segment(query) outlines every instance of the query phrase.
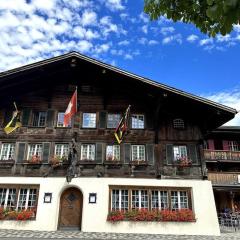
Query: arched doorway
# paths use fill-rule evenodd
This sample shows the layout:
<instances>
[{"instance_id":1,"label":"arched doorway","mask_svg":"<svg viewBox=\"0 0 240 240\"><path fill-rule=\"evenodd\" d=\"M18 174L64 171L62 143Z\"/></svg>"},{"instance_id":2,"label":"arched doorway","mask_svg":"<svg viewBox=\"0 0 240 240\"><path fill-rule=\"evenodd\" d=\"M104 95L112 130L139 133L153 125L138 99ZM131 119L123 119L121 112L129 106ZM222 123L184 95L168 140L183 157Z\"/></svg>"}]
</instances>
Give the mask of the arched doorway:
<instances>
[{"instance_id":1,"label":"arched doorway","mask_svg":"<svg viewBox=\"0 0 240 240\"><path fill-rule=\"evenodd\" d=\"M73 187L66 189L62 194L60 199L60 203L59 220L58 229L62 230L66 230L77 229L81 230L82 213L83 197L82 193L79 189Z\"/></svg>"}]
</instances>

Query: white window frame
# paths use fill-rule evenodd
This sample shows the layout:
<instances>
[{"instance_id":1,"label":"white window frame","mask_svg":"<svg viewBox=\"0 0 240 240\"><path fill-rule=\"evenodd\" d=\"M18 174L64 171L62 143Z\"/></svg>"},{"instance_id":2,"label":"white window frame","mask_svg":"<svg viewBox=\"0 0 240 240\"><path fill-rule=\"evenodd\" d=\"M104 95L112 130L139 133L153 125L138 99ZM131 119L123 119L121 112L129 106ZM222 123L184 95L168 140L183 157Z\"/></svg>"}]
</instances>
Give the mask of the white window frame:
<instances>
[{"instance_id":1,"label":"white window frame","mask_svg":"<svg viewBox=\"0 0 240 240\"><path fill-rule=\"evenodd\" d=\"M112 189L111 192L111 207L110 207L112 211L122 210L123 211L128 211L129 207L129 193L128 189ZM113 192L115 191L119 191L118 194L118 204L116 200L116 199L113 198ZM113 208L113 200L115 200L115 204L116 208ZM124 197L127 196L127 201L125 201ZM127 192L127 195L125 195L125 192ZM128 206L126 208L126 210L124 206ZM117 195L116 192L115 195ZM123 209L122 207L123 204Z\"/></svg>"},{"instance_id":2,"label":"white window frame","mask_svg":"<svg viewBox=\"0 0 240 240\"><path fill-rule=\"evenodd\" d=\"M111 129L115 129L117 128L119 123L121 119L121 114L115 113L108 113L107 116L107 128ZM115 117L119 119L109 119L109 117L114 118L115 118ZM116 123L116 126L114 126L114 123ZM110 124L111 122L111 126Z\"/></svg>"},{"instance_id":3,"label":"white window frame","mask_svg":"<svg viewBox=\"0 0 240 240\"><path fill-rule=\"evenodd\" d=\"M15 199L17 196L17 192L15 188L4 188L7 190L6 193L5 197L4 206L3 205L4 209L9 208L17 209L16 208L16 206L11 204L9 206L8 204L9 196L10 198L12 194L13 195L12 193L14 192L9 190L15 190ZM15 202L14 203L15 205Z\"/></svg>"},{"instance_id":4,"label":"white window frame","mask_svg":"<svg viewBox=\"0 0 240 240\"><path fill-rule=\"evenodd\" d=\"M66 128L67 127L71 127L72 125L71 118L68 125L66 126L65 127L63 123L64 119L64 114L66 113L62 112L58 112L57 119L57 127L62 127Z\"/></svg>"},{"instance_id":5,"label":"white window frame","mask_svg":"<svg viewBox=\"0 0 240 240\"><path fill-rule=\"evenodd\" d=\"M144 129L145 127L145 118L143 114L132 114L131 117L131 125L132 129ZM141 122L141 121L143 121L143 126Z\"/></svg>"},{"instance_id":6,"label":"white window frame","mask_svg":"<svg viewBox=\"0 0 240 240\"><path fill-rule=\"evenodd\" d=\"M152 209L157 209L161 210L168 209L169 207L168 191L160 190L151 190L151 205ZM153 207L153 192L157 192L157 199L158 207ZM163 193L163 191L165 195L166 193L166 200L168 201L164 202L166 201L163 201L165 205L164 206L163 208L162 205L162 199L164 199Z\"/></svg>"},{"instance_id":7,"label":"white window frame","mask_svg":"<svg viewBox=\"0 0 240 240\"><path fill-rule=\"evenodd\" d=\"M14 160L15 158L15 143L2 143L1 147L1 151L0 160ZM5 153L6 156L3 156L4 151L6 151L6 155Z\"/></svg>"},{"instance_id":8,"label":"white window frame","mask_svg":"<svg viewBox=\"0 0 240 240\"><path fill-rule=\"evenodd\" d=\"M30 206L28 205L30 197L30 191L32 190L36 190L36 194L35 203L37 202L37 189L29 188L20 188L18 194L17 204L16 209L20 210L25 209L33 208L35 206ZM26 201L24 205L25 206L19 206L21 194L21 190L27 190L27 193L24 195L26 195L26 199L23 201ZM31 195L32 196L33 196L32 192ZM33 202L32 200L31 203Z\"/></svg>"},{"instance_id":9,"label":"white window frame","mask_svg":"<svg viewBox=\"0 0 240 240\"><path fill-rule=\"evenodd\" d=\"M170 198L171 204L171 209L174 210L187 209L189 208L189 204L188 193L187 191L183 191L173 190L172 189ZM181 193L186 193L186 196L183 197L186 197L187 201L186 200L187 206L187 207L182 208L183 201L181 201ZM176 196L172 196L172 193L175 193L173 192L177 193L177 208L173 208L173 198Z\"/></svg>"},{"instance_id":10,"label":"white window frame","mask_svg":"<svg viewBox=\"0 0 240 240\"><path fill-rule=\"evenodd\" d=\"M83 113L83 115L82 128L96 128L96 113ZM85 118L88 117L90 118L89 123L91 124L87 125L85 123Z\"/></svg>"},{"instance_id":11,"label":"white window frame","mask_svg":"<svg viewBox=\"0 0 240 240\"><path fill-rule=\"evenodd\" d=\"M175 161L175 162L181 159L182 158L186 158L187 160L188 156L188 150L186 145L174 145L173 148L173 157L174 155L173 161ZM183 154L184 153L186 154Z\"/></svg>"},{"instance_id":12,"label":"white window frame","mask_svg":"<svg viewBox=\"0 0 240 240\"><path fill-rule=\"evenodd\" d=\"M133 161L137 160L135 161L146 161L146 152L145 145L132 145L131 148L131 160ZM144 153L144 159L140 159L140 147L143 147ZM137 159L134 159L134 150L135 146L137 150Z\"/></svg>"},{"instance_id":13,"label":"white window frame","mask_svg":"<svg viewBox=\"0 0 240 240\"><path fill-rule=\"evenodd\" d=\"M173 121L173 127L176 129L184 129L185 128L185 124L183 119L179 118L175 119Z\"/></svg>"},{"instance_id":14,"label":"white window frame","mask_svg":"<svg viewBox=\"0 0 240 240\"><path fill-rule=\"evenodd\" d=\"M45 127L46 125L47 116L47 112L41 111L37 112L34 112L33 115L33 126L36 127ZM44 117L44 124L41 123L41 118ZM35 122L35 118L36 120L36 124L34 124Z\"/></svg>"},{"instance_id":15,"label":"white window frame","mask_svg":"<svg viewBox=\"0 0 240 240\"><path fill-rule=\"evenodd\" d=\"M67 143L55 143L54 154L56 156L61 158L65 158L68 157L69 149L69 144ZM57 148L60 147L60 151L60 154L57 154L57 152L59 152ZM64 154L65 153L67 154Z\"/></svg>"},{"instance_id":16,"label":"white window frame","mask_svg":"<svg viewBox=\"0 0 240 240\"><path fill-rule=\"evenodd\" d=\"M96 158L96 149L95 144L82 144L81 147L81 160L89 160L94 161ZM83 158L83 148L86 147L87 147L87 157L85 158ZM94 157L95 158L91 159L90 152L91 149L89 148L92 148L93 146L94 153Z\"/></svg>"},{"instance_id":17,"label":"white window frame","mask_svg":"<svg viewBox=\"0 0 240 240\"><path fill-rule=\"evenodd\" d=\"M120 146L118 145L107 145L106 148L106 161L115 161L120 161ZM109 157L110 159L110 155L108 158L108 148L112 147L110 148L112 148L112 159L110 160ZM115 152L118 151L118 153Z\"/></svg>"},{"instance_id":18,"label":"white window frame","mask_svg":"<svg viewBox=\"0 0 240 240\"><path fill-rule=\"evenodd\" d=\"M236 141L228 141L228 149L231 151L240 151L238 142Z\"/></svg>"},{"instance_id":19,"label":"white window frame","mask_svg":"<svg viewBox=\"0 0 240 240\"><path fill-rule=\"evenodd\" d=\"M36 155L40 158L40 160L42 159L43 147L41 143L35 143L37 144L33 143L35 144L30 143L32 144L28 144L28 153L27 157L28 155L27 159L30 160L33 158L31 157ZM32 155L30 155L31 146L34 146L34 150ZM38 152L38 147L41 147L39 148L40 150L40 154L37 155Z\"/></svg>"},{"instance_id":20,"label":"white window frame","mask_svg":"<svg viewBox=\"0 0 240 240\"><path fill-rule=\"evenodd\" d=\"M131 203L132 209L149 209L149 194L147 189L132 189L131 192ZM148 202L144 201L142 201L142 195L145 196L147 196L147 201ZM138 207L133 208L133 202L134 202L137 203L138 201ZM134 201L133 201L133 197L136 196L138 199ZM142 202L145 205L145 202L147 203L147 206L144 206L142 208ZM138 192L137 194L133 194L133 191ZM143 195L142 193L143 191L147 193Z\"/></svg>"}]
</instances>

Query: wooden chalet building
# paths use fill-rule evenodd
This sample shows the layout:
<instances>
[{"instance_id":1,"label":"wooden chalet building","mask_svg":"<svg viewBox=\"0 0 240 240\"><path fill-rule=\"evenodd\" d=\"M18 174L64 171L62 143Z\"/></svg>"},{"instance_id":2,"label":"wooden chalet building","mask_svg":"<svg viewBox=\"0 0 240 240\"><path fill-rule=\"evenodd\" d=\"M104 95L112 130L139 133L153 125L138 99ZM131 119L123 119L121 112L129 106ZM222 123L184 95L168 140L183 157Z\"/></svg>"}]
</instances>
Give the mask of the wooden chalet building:
<instances>
[{"instance_id":1,"label":"wooden chalet building","mask_svg":"<svg viewBox=\"0 0 240 240\"><path fill-rule=\"evenodd\" d=\"M220 235L211 182L207 180L206 164L203 155L203 137L205 133L220 126L234 117L236 110L130 73L74 52L67 54L4 72L0 74L0 120L1 124L0 135L0 228L47 230L68 229L76 228L82 231L107 232L122 232L205 235ZM121 117L128 105L131 105L131 110L128 134L120 145L116 143L113 133ZM78 87L78 111L68 127L63 127L63 115L76 86ZM14 100L21 113L22 127L10 134L6 135L2 128L11 120ZM76 142L75 153L76 163L71 170L72 159L69 154L72 150L72 138ZM30 217L24 216L24 209L33 210L29 221L15 221ZM74 176L67 174L74 169Z\"/></svg>"},{"instance_id":2,"label":"wooden chalet building","mask_svg":"<svg viewBox=\"0 0 240 240\"><path fill-rule=\"evenodd\" d=\"M217 211L218 213L229 212L240 212L240 140L240 127L236 126L223 126L208 134L204 146L204 157L208 171L208 179L212 182L213 188Z\"/></svg>"}]
</instances>

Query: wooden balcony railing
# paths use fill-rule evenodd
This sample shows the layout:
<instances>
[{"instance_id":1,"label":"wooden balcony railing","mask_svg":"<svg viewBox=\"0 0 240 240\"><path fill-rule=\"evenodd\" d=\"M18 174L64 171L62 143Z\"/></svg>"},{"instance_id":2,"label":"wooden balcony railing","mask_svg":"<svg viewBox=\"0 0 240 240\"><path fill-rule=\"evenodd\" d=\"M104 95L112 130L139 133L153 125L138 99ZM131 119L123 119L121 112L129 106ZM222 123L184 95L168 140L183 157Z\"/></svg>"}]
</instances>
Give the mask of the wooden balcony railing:
<instances>
[{"instance_id":1,"label":"wooden balcony railing","mask_svg":"<svg viewBox=\"0 0 240 240\"><path fill-rule=\"evenodd\" d=\"M219 150L204 150L204 159L207 160L223 160L236 161L240 161L240 151L235 151Z\"/></svg>"},{"instance_id":2,"label":"wooden balcony railing","mask_svg":"<svg viewBox=\"0 0 240 240\"><path fill-rule=\"evenodd\" d=\"M209 179L212 183L213 184L238 184L238 175L240 175L240 173L226 173L222 172L220 173L208 173L208 181Z\"/></svg>"}]
</instances>

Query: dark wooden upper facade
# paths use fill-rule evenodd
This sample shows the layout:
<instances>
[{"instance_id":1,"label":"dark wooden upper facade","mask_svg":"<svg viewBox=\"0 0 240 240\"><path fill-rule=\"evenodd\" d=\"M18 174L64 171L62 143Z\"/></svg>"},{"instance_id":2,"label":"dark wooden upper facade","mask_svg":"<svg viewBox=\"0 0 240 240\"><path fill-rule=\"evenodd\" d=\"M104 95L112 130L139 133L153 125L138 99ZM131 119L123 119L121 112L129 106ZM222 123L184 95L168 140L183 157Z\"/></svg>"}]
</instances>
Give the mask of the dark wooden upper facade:
<instances>
[{"instance_id":1,"label":"dark wooden upper facade","mask_svg":"<svg viewBox=\"0 0 240 240\"><path fill-rule=\"evenodd\" d=\"M62 165L52 169L50 163L55 154L56 144L70 144L72 138L76 138L78 154L77 176L119 177L174 178L200 178L204 175L205 163L202 150L203 136L206 132L215 128L234 117L235 110L183 92L131 74L75 53L71 53L57 58L30 65L0 74L0 123L3 128L10 119L13 108L13 101L16 102L21 114L22 127L13 133L6 135L1 127L0 132L1 152L4 144L14 144L14 162L5 160L0 161L0 172L2 176L44 176L47 172L49 177L54 176L65 176L69 165L69 161L64 161ZM130 103L131 107L131 115L129 125L129 133L125 138L119 149L119 161L108 161L106 154L106 147L117 144L113 136L114 128L108 128L108 114L122 114ZM78 112L73 119L71 126L66 128L57 126L58 113L65 112L67 105L77 85L78 89ZM29 147L34 144L41 145L41 163L29 164ZM96 126L89 128L83 126L83 113L95 113ZM94 159L83 159L83 148L88 152L86 145L94 146ZM131 119L134 115L141 115L144 126L139 128L133 127ZM176 156L185 152L186 159L192 162L188 165L184 164L180 166ZM45 124L36 124L36 120L41 121L39 117L41 111ZM134 161L133 156L143 156L143 161ZM181 121L180 127L174 126L174 120Z\"/></svg>"}]
</instances>

